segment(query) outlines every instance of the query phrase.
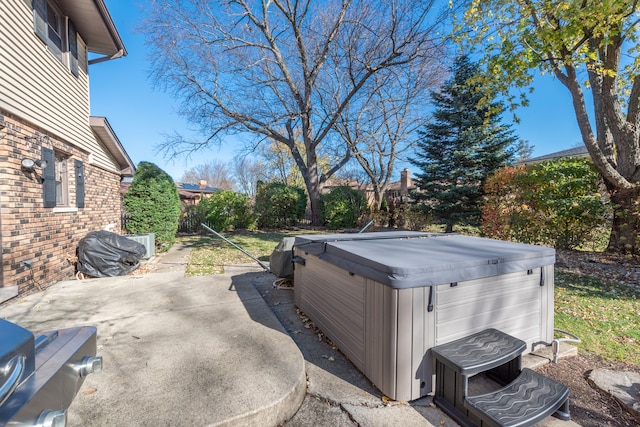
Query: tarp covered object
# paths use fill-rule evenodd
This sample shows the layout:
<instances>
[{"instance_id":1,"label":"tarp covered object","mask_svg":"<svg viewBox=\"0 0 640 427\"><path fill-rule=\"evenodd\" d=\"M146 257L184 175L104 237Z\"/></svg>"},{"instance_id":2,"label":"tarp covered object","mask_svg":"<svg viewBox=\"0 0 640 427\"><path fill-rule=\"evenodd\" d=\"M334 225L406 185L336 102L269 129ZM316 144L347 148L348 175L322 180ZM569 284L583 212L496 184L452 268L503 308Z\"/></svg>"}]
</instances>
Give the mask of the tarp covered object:
<instances>
[{"instance_id":1,"label":"tarp covered object","mask_svg":"<svg viewBox=\"0 0 640 427\"><path fill-rule=\"evenodd\" d=\"M279 278L288 279L293 279L294 275L292 259L292 250L295 241L295 237L284 237L276 247L270 256L270 271Z\"/></svg>"},{"instance_id":2,"label":"tarp covered object","mask_svg":"<svg viewBox=\"0 0 640 427\"><path fill-rule=\"evenodd\" d=\"M110 277L126 275L137 268L146 252L145 246L139 243L118 234L102 230L88 233L85 237L81 239L78 245L78 262L77 266L78 272L96 277Z\"/></svg>"}]
</instances>

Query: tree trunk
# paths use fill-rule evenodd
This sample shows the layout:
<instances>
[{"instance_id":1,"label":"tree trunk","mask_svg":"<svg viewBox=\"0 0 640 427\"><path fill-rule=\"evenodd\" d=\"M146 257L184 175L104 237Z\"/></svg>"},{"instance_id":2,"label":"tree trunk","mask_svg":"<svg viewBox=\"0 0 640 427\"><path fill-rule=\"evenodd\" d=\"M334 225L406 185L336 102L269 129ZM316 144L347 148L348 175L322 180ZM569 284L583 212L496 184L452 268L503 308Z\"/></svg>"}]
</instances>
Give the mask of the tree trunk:
<instances>
[{"instance_id":1,"label":"tree trunk","mask_svg":"<svg viewBox=\"0 0 640 427\"><path fill-rule=\"evenodd\" d=\"M640 188L636 187L632 189L609 188L610 197L613 207L613 217L611 233L607 249L607 251L619 253L623 253L636 255L640 255Z\"/></svg>"},{"instance_id":2,"label":"tree trunk","mask_svg":"<svg viewBox=\"0 0 640 427\"><path fill-rule=\"evenodd\" d=\"M305 144L307 148L305 169L306 169L304 176L310 204L311 216L312 225L317 226L322 225L320 207L320 197L322 185L321 178L318 173L316 149L311 149L311 142L306 142ZM305 138L306 140L310 141L310 138Z\"/></svg>"},{"instance_id":3,"label":"tree trunk","mask_svg":"<svg viewBox=\"0 0 640 427\"><path fill-rule=\"evenodd\" d=\"M453 222L451 221L446 221L445 233L452 233L453 231Z\"/></svg>"},{"instance_id":4,"label":"tree trunk","mask_svg":"<svg viewBox=\"0 0 640 427\"><path fill-rule=\"evenodd\" d=\"M309 196L310 208L312 216L311 219L311 225L318 226L322 225L322 221L320 209L320 204L319 197L320 193L318 191L317 195L313 196L310 193Z\"/></svg>"}]
</instances>

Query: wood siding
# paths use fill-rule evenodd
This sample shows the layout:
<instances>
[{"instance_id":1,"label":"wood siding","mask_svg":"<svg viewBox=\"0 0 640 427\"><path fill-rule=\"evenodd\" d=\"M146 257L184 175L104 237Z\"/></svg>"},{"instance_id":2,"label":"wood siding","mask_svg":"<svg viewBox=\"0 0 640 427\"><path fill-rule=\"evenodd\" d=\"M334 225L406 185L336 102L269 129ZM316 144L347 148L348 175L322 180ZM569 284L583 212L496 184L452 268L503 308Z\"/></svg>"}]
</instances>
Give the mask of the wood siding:
<instances>
[{"instance_id":1,"label":"wood siding","mask_svg":"<svg viewBox=\"0 0 640 427\"><path fill-rule=\"evenodd\" d=\"M89 77L79 66L78 78L51 53L34 32L33 13L28 0L1 0L0 7L0 109L17 116L69 143L88 154L93 154L93 165L115 173L120 173L118 164L94 134L89 125L90 106L89 101Z\"/></svg>"}]
</instances>

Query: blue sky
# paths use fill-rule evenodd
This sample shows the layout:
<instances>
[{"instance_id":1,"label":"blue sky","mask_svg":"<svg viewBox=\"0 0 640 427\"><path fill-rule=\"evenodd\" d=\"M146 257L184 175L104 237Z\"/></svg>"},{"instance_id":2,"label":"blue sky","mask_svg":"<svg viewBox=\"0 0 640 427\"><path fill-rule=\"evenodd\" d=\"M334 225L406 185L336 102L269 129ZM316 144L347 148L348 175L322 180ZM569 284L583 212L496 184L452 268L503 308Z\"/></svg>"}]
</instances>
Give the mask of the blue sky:
<instances>
[{"instance_id":1,"label":"blue sky","mask_svg":"<svg viewBox=\"0 0 640 427\"><path fill-rule=\"evenodd\" d=\"M223 148L213 147L186 158L171 160L156 152L156 146L164 140L166 135L177 133L189 136L196 136L190 125L177 114L178 101L154 86L149 76L151 67L143 35L138 33L136 27L143 21L139 4L146 2L105 0L107 6L129 53L126 57L90 66L91 114L107 118L134 163L145 161L153 162L171 175L175 180L179 180L184 172L192 167L217 159L230 162L239 149L237 140L230 138ZM516 111L521 121L513 127L517 136L529 142L534 148L533 157L573 147L582 143L568 91L550 76L546 75L536 79L534 92L530 97L530 106Z\"/></svg>"}]
</instances>

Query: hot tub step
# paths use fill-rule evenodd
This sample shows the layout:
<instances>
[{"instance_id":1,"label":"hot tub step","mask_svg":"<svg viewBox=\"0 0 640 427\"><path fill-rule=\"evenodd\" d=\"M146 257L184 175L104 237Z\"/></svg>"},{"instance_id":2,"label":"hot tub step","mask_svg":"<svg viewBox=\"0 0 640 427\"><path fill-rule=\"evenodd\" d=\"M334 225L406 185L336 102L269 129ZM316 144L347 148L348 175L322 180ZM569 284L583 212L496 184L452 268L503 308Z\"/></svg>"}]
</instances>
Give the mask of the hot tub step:
<instances>
[{"instance_id":1,"label":"hot tub step","mask_svg":"<svg viewBox=\"0 0 640 427\"><path fill-rule=\"evenodd\" d=\"M464 404L465 408L472 414L482 420L484 426L519 427L532 426L554 413L563 420L570 420L568 398L569 392L567 387L534 371L525 368L515 380L503 388L494 392L478 396L466 397Z\"/></svg>"}]
</instances>

